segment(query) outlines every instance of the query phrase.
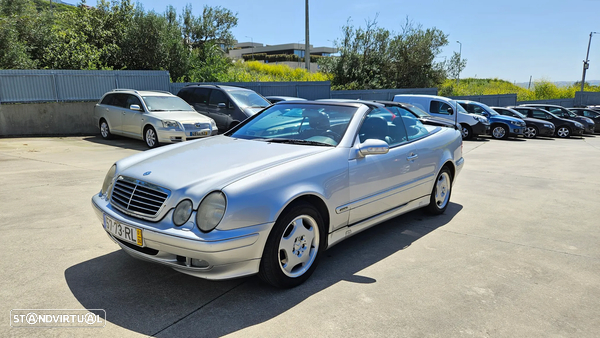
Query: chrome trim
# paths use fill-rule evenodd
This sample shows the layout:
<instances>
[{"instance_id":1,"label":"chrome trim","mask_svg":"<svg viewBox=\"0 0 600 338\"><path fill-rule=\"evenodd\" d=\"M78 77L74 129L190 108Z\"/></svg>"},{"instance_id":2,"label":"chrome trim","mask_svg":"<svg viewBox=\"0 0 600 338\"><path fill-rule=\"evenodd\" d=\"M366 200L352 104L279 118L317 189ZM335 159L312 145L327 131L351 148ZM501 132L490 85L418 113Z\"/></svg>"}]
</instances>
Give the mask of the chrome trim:
<instances>
[{"instance_id":1,"label":"chrome trim","mask_svg":"<svg viewBox=\"0 0 600 338\"><path fill-rule=\"evenodd\" d=\"M400 185L366 197L348 203L338 207L335 210L337 214L348 211L367 204L390 196L401 192L412 186L418 186L424 184L428 182L419 183L419 181L424 181L436 176L432 174L417 179L413 181L406 183Z\"/></svg>"},{"instance_id":2,"label":"chrome trim","mask_svg":"<svg viewBox=\"0 0 600 338\"><path fill-rule=\"evenodd\" d=\"M118 210L128 215L145 220L153 221L157 221L166 204L166 202L171 195L171 191L167 189L148 182L129 177L119 175L115 181L112 187L110 198L110 204ZM143 187L145 191L138 190L145 195L136 194L139 187ZM137 205L134 206L138 211L131 210L133 200ZM126 186L127 183L134 187ZM161 197L160 193L166 195ZM118 182L126 182L121 184Z\"/></svg>"}]
</instances>

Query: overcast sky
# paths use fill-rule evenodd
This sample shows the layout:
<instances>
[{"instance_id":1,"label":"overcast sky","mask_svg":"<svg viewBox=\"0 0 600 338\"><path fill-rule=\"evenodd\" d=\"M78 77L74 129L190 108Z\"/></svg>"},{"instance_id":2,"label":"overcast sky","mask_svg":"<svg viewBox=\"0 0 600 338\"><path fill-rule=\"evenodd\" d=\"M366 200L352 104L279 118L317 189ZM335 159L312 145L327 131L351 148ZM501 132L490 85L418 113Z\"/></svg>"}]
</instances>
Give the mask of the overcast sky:
<instances>
[{"instance_id":1,"label":"overcast sky","mask_svg":"<svg viewBox=\"0 0 600 338\"><path fill-rule=\"evenodd\" d=\"M600 32L600 0L508 0L418 1L310 0L310 42L314 47L333 46L333 41L342 37L341 27L350 19L355 26L364 25L365 21L376 17L380 27L399 32L407 17L425 28L436 27L448 35L449 44L440 55L450 57L453 51L459 51L459 40L462 44L462 56L469 61L460 77L497 78L513 82L527 82L532 75L534 80L544 79L552 81L581 81L582 69L591 30ZM139 0L145 9L163 13L169 2L180 12L186 4L191 3L195 14L200 14L204 5L224 7L237 13L239 21L233 32L238 41L252 41L267 44L296 43L304 39L304 0L207 0L203 1L175 0ZM586 76L586 80L600 80L600 34L593 36L590 52L590 67ZM87 5L96 5L96 0L88 0ZM77 0L65 0L77 4Z\"/></svg>"}]
</instances>

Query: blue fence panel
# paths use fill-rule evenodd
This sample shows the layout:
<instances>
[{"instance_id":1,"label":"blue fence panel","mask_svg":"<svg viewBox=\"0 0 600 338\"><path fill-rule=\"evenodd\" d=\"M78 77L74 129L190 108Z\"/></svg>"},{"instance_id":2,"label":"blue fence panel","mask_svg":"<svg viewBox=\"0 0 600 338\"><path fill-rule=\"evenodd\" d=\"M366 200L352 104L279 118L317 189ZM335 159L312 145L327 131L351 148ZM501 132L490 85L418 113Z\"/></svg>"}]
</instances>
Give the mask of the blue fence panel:
<instances>
[{"instance_id":1,"label":"blue fence panel","mask_svg":"<svg viewBox=\"0 0 600 338\"><path fill-rule=\"evenodd\" d=\"M437 95L438 91L437 88L413 88L411 89L405 88L401 89L389 89L367 90L351 90L331 91L331 98L342 99L351 99L374 100L383 100L392 101L395 95L404 94Z\"/></svg>"},{"instance_id":2,"label":"blue fence panel","mask_svg":"<svg viewBox=\"0 0 600 338\"><path fill-rule=\"evenodd\" d=\"M105 92L118 88L127 88L141 90L159 90L168 91L170 87L170 77L168 71L97 71L75 70L0 70L0 103L48 102L53 101L61 102L78 101L91 101L98 100Z\"/></svg>"},{"instance_id":3,"label":"blue fence panel","mask_svg":"<svg viewBox=\"0 0 600 338\"><path fill-rule=\"evenodd\" d=\"M598 92L576 92L574 101L575 105L582 106L596 105L600 105L600 93Z\"/></svg>"},{"instance_id":4,"label":"blue fence panel","mask_svg":"<svg viewBox=\"0 0 600 338\"><path fill-rule=\"evenodd\" d=\"M486 95L464 96L460 96L450 97L451 99L462 100L468 100L480 102L486 105L491 106L501 106L499 107L513 106L517 104L517 94L501 94L497 95Z\"/></svg>"}]
</instances>

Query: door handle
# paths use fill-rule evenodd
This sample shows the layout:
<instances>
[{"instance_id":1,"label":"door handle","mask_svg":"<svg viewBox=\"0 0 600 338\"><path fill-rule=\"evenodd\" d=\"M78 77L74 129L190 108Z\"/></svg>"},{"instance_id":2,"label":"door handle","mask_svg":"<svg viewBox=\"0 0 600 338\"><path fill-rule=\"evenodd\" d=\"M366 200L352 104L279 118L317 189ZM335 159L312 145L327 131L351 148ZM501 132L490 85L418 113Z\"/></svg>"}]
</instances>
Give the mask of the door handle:
<instances>
[{"instance_id":1,"label":"door handle","mask_svg":"<svg viewBox=\"0 0 600 338\"><path fill-rule=\"evenodd\" d=\"M418 158L418 154L411 153L412 154L407 157L407 159L406 157L407 161L411 161L414 160Z\"/></svg>"},{"instance_id":2,"label":"door handle","mask_svg":"<svg viewBox=\"0 0 600 338\"><path fill-rule=\"evenodd\" d=\"M127 114L125 113L127 112L122 112L123 115Z\"/></svg>"}]
</instances>

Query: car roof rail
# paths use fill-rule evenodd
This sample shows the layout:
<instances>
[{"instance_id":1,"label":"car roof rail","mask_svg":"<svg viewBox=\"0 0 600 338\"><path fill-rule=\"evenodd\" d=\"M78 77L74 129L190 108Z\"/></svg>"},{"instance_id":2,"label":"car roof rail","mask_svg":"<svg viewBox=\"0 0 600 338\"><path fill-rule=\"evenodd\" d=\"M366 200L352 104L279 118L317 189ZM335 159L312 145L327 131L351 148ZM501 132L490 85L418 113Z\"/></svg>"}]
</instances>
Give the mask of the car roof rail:
<instances>
[{"instance_id":1,"label":"car roof rail","mask_svg":"<svg viewBox=\"0 0 600 338\"><path fill-rule=\"evenodd\" d=\"M197 86L203 85L204 86L213 86L217 88L220 88L219 85L211 84L195 83L191 83L193 84L189 84L183 87Z\"/></svg>"},{"instance_id":2,"label":"car roof rail","mask_svg":"<svg viewBox=\"0 0 600 338\"><path fill-rule=\"evenodd\" d=\"M138 91L133 89L119 88L115 88L117 89L113 89L113 93L114 92L129 91L138 94Z\"/></svg>"},{"instance_id":3,"label":"car roof rail","mask_svg":"<svg viewBox=\"0 0 600 338\"><path fill-rule=\"evenodd\" d=\"M168 91L158 90L149 90L147 91L161 93L169 94L173 95L172 93Z\"/></svg>"}]
</instances>

